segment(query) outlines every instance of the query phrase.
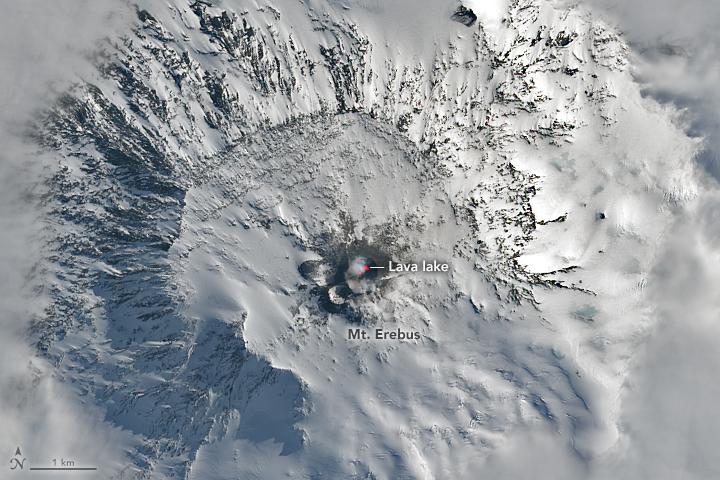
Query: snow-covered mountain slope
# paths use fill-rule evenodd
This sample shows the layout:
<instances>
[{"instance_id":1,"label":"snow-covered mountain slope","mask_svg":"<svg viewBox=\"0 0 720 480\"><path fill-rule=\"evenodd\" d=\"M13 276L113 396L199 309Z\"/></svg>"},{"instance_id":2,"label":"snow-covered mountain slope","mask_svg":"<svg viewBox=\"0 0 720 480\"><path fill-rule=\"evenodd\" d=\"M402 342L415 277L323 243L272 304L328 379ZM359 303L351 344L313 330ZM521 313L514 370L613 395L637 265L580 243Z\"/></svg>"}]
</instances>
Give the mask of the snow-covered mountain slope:
<instances>
[{"instance_id":1,"label":"snow-covered mountain slope","mask_svg":"<svg viewBox=\"0 0 720 480\"><path fill-rule=\"evenodd\" d=\"M137 475L152 478L472 478L519 435L550 435L576 455L576 465L538 465L537 474L571 479L618 441L619 396L632 352L652 322L652 308L643 298L644 281L672 212L695 194L689 161L696 145L673 126L668 112L642 97L627 70L627 48L617 34L582 8L562 9L548 1L442 3L278 1L274 3L173 1L127 9L128 29L109 37L92 58L96 72L63 94L38 122L35 138L61 161L46 201L49 249L44 288L54 300L34 329L40 351L54 364L54 375L106 410L106 421L132 433L136 446L116 477ZM358 257L381 265L447 263L447 271L380 271L374 279L348 269Z\"/></svg>"}]
</instances>

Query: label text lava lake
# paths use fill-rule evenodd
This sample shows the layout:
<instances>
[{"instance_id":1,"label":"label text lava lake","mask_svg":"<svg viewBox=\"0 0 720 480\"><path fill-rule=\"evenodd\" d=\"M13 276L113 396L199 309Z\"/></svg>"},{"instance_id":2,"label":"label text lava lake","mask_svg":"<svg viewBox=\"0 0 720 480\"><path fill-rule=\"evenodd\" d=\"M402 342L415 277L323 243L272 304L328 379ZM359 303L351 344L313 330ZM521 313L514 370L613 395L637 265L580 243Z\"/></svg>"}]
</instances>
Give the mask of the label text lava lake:
<instances>
[{"instance_id":1,"label":"label text lava lake","mask_svg":"<svg viewBox=\"0 0 720 480\"><path fill-rule=\"evenodd\" d=\"M429 263L425 261L422 262L421 268L418 268L418 264L414 263L398 263L394 264L391 260L389 263L388 270L392 272L416 272L420 271L429 272L447 272L449 268L448 264L444 263L439 263L436 261Z\"/></svg>"}]
</instances>

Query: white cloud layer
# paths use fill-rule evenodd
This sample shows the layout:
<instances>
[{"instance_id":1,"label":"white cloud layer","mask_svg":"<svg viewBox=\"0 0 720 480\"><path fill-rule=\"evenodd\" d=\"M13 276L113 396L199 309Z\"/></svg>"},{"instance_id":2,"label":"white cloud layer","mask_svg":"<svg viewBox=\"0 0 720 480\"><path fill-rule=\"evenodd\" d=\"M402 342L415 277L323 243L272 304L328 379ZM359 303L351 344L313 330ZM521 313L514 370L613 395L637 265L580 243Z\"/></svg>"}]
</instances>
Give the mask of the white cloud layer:
<instances>
[{"instance_id":1,"label":"white cloud layer","mask_svg":"<svg viewBox=\"0 0 720 480\"><path fill-rule=\"evenodd\" d=\"M634 73L644 92L659 102L677 107L679 120L689 135L702 138L704 147L697 155L699 177L704 180L705 188L691 207L678 212L676 226L648 283L648 297L660 321L641 354L637 357L625 396L622 423L624 441L598 471L600 478L708 479L720 477L720 462L717 455L720 414L715 404L720 392L717 381L720 354L717 346L720 341L720 274L720 196L717 182L720 178L720 9L720 3L700 0L590 0L590 4L618 25L634 50Z\"/></svg>"},{"instance_id":2,"label":"white cloud layer","mask_svg":"<svg viewBox=\"0 0 720 480\"><path fill-rule=\"evenodd\" d=\"M697 159L716 179L720 178L720 91L717 87L720 81L720 2L701 0L680 1L675 0L589 0L597 9L617 24L634 49L637 80L643 85L644 92L662 103L670 103L680 109L688 134L705 138L707 149Z\"/></svg>"},{"instance_id":3,"label":"white cloud layer","mask_svg":"<svg viewBox=\"0 0 720 480\"><path fill-rule=\"evenodd\" d=\"M42 266L42 224L38 207L44 190L43 178L52 170L51 160L36 153L37 149L24 140L23 135L34 112L46 105L54 91L59 91L88 67L83 55L104 35L111 18L110 11L118 7L117 2L95 2L80 0L57 2L15 2L3 0L0 4L3 13L0 19L0 168L0 310L0 456L3 460L3 473L18 446L25 461L23 474L28 475L27 466L52 466L52 459L72 459L77 465L105 467L106 473L116 470L124 454L121 442L127 437L103 422L101 413L86 403L71 386L57 382L53 377L54 367L36 356L33 348L28 343L27 329L33 318L41 315L46 303L45 297L33 289ZM59 472L52 478L77 478Z\"/></svg>"}]
</instances>

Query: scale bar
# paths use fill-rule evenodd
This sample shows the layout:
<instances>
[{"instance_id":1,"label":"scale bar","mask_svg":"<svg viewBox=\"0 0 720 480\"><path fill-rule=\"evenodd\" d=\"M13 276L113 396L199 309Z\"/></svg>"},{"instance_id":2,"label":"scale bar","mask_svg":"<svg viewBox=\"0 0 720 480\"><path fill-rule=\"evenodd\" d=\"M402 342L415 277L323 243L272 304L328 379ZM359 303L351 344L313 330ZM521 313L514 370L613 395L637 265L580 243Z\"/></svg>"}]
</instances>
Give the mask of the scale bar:
<instances>
[{"instance_id":1,"label":"scale bar","mask_svg":"<svg viewBox=\"0 0 720 480\"><path fill-rule=\"evenodd\" d=\"M82 470L86 471L91 470L97 470L97 467L32 467L28 470L33 470L56 471L75 471Z\"/></svg>"}]
</instances>

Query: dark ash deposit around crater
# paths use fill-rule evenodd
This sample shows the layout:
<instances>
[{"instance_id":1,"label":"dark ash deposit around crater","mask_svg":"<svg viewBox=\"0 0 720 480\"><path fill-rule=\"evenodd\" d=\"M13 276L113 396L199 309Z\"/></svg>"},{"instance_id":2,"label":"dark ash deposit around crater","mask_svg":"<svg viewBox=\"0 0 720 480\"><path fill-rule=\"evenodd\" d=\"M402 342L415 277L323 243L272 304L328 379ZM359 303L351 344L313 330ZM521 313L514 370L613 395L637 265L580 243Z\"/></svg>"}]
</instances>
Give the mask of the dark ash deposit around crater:
<instances>
[{"instance_id":1,"label":"dark ash deposit around crater","mask_svg":"<svg viewBox=\"0 0 720 480\"><path fill-rule=\"evenodd\" d=\"M314 284L310 291L311 295L317 298L319 308L326 313L341 314L353 321L361 321L360 315L353 307L352 300L362 298L378 291L385 283L386 269L378 268L388 264L390 256L378 248L363 242L358 242L349 245L345 244L336 245L321 254L322 260L309 260L302 263L299 267L300 274L307 280Z\"/></svg>"}]
</instances>

